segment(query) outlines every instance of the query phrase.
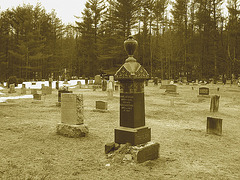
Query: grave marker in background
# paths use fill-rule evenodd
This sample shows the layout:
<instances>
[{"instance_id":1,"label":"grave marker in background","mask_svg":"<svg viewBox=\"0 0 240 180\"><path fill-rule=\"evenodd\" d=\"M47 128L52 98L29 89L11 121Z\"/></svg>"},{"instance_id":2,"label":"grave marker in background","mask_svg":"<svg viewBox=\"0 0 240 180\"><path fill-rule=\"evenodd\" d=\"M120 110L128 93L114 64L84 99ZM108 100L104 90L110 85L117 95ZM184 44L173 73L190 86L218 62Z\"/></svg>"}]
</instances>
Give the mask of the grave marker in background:
<instances>
[{"instance_id":1,"label":"grave marker in background","mask_svg":"<svg viewBox=\"0 0 240 180\"><path fill-rule=\"evenodd\" d=\"M209 98L210 97L209 94L209 88L205 87L200 87L199 89L199 93L198 97L205 97Z\"/></svg>"},{"instance_id":2,"label":"grave marker in background","mask_svg":"<svg viewBox=\"0 0 240 180\"><path fill-rule=\"evenodd\" d=\"M22 83L21 94L26 94L26 86L27 85L23 84Z\"/></svg>"},{"instance_id":3,"label":"grave marker in background","mask_svg":"<svg viewBox=\"0 0 240 180\"><path fill-rule=\"evenodd\" d=\"M10 88L8 92L9 93L15 93L16 92L15 88L15 84L10 84Z\"/></svg>"}]
</instances>

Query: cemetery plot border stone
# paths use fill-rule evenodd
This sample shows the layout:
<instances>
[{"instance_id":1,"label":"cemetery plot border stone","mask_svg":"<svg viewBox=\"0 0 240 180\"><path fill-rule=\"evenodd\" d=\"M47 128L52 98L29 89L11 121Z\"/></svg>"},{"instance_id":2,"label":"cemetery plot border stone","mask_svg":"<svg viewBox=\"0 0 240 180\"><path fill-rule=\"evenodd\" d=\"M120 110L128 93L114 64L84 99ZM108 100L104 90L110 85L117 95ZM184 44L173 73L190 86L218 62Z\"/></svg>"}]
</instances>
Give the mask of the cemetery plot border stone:
<instances>
[{"instance_id":1,"label":"cemetery plot border stone","mask_svg":"<svg viewBox=\"0 0 240 180\"><path fill-rule=\"evenodd\" d=\"M133 37L129 35L129 39L124 42L124 47L128 55L128 57L125 62L115 74L115 79L120 82L120 127L115 128L114 135L115 143L122 144L130 144L130 149L134 146L141 145L145 146L149 142L151 141L151 129L145 126L145 113L144 90L144 81L149 78L149 74L147 72L136 60L133 56L135 50L137 46L137 41L133 39ZM154 148L145 150L142 154L146 158L142 158L141 162L158 158L159 146L154 146Z\"/></svg>"},{"instance_id":2,"label":"cemetery plot border stone","mask_svg":"<svg viewBox=\"0 0 240 180\"><path fill-rule=\"evenodd\" d=\"M219 118L207 117L207 134L209 134L222 135L222 119Z\"/></svg>"}]
</instances>

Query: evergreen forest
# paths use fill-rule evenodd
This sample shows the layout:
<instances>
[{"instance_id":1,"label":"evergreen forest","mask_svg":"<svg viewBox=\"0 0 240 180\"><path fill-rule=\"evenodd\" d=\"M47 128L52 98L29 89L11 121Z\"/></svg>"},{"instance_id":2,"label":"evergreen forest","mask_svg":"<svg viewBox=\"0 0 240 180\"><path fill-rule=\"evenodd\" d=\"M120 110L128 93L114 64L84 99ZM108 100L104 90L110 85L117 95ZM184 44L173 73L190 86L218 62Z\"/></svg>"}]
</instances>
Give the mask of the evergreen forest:
<instances>
[{"instance_id":1,"label":"evergreen forest","mask_svg":"<svg viewBox=\"0 0 240 180\"><path fill-rule=\"evenodd\" d=\"M7 80L11 75L24 80L39 79L47 79L52 76L56 79L63 73L66 68L70 76L83 77L93 77L98 74L105 74L114 75L116 71L124 62L127 56L122 43L132 34L138 42L138 47L134 57L147 70L151 77L158 77L162 79L179 79L186 76L189 81L197 79L203 80L216 79L223 75L229 78L240 76L240 0L143 0L87 0L81 17L76 17L76 21L71 24L63 24L55 11L49 12L39 3L35 6L23 4L15 8L0 11L0 81Z\"/></svg>"}]
</instances>

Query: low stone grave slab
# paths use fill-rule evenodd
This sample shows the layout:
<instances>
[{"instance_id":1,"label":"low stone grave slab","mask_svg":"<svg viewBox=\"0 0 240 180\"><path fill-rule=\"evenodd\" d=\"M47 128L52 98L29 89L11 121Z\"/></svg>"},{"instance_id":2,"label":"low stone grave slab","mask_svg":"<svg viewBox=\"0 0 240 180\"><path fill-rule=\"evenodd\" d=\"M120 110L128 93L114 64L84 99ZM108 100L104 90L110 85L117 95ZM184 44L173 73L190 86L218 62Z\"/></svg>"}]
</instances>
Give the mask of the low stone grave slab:
<instances>
[{"instance_id":1,"label":"low stone grave slab","mask_svg":"<svg viewBox=\"0 0 240 180\"><path fill-rule=\"evenodd\" d=\"M105 101L96 101L96 109L93 110L96 112L109 112L108 109L108 103Z\"/></svg>"},{"instance_id":2,"label":"low stone grave slab","mask_svg":"<svg viewBox=\"0 0 240 180\"><path fill-rule=\"evenodd\" d=\"M210 98L209 92L209 88L205 87L200 87L199 90L199 95L196 97Z\"/></svg>"},{"instance_id":3,"label":"low stone grave slab","mask_svg":"<svg viewBox=\"0 0 240 180\"><path fill-rule=\"evenodd\" d=\"M33 94L33 99L36 100L41 100L41 94Z\"/></svg>"},{"instance_id":4,"label":"low stone grave slab","mask_svg":"<svg viewBox=\"0 0 240 180\"><path fill-rule=\"evenodd\" d=\"M177 86L173 84L168 84L170 85L166 85L166 89L164 94L170 94L175 95L179 95L179 93L177 91Z\"/></svg>"},{"instance_id":5,"label":"low stone grave slab","mask_svg":"<svg viewBox=\"0 0 240 180\"><path fill-rule=\"evenodd\" d=\"M219 118L207 117L207 134L209 134L222 135L222 119Z\"/></svg>"},{"instance_id":6,"label":"low stone grave slab","mask_svg":"<svg viewBox=\"0 0 240 180\"><path fill-rule=\"evenodd\" d=\"M170 80L161 80L161 84L160 89L166 89L166 86L170 84Z\"/></svg>"}]
</instances>

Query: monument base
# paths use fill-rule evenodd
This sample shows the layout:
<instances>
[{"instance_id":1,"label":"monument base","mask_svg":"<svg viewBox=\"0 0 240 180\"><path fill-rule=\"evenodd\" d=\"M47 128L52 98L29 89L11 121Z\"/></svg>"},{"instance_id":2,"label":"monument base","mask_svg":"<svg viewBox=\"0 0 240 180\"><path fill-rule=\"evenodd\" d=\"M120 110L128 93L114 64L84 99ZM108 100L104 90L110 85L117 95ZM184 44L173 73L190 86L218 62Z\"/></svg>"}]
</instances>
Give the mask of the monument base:
<instances>
[{"instance_id":1,"label":"monument base","mask_svg":"<svg viewBox=\"0 0 240 180\"><path fill-rule=\"evenodd\" d=\"M197 95L198 98L210 98L210 95Z\"/></svg>"},{"instance_id":2,"label":"monument base","mask_svg":"<svg viewBox=\"0 0 240 180\"><path fill-rule=\"evenodd\" d=\"M150 141L151 141L151 129L145 126L137 128L133 128L121 127L115 129L115 143L121 144L130 143L132 145L137 145L146 143Z\"/></svg>"},{"instance_id":3,"label":"monument base","mask_svg":"<svg viewBox=\"0 0 240 180\"><path fill-rule=\"evenodd\" d=\"M62 135L68 137L76 138L81 137L83 137L87 136L87 135L89 131L87 126L83 124L79 125L72 125L61 123L60 122L57 126L57 134Z\"/></svg>"}]
</instances>

